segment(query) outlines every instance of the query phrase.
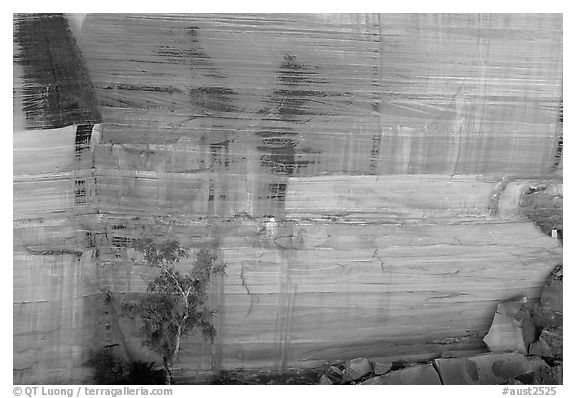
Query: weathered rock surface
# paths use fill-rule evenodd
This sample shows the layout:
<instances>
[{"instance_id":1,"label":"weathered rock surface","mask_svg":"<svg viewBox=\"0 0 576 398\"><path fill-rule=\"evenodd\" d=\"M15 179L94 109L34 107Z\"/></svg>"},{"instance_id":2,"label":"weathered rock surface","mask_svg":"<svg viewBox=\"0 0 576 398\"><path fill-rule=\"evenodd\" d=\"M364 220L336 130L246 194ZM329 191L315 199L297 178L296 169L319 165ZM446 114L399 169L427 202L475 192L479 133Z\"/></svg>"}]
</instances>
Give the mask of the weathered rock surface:
<instances>
[{"instance_id":1,"label":"weathered rock surface","mask_svg":"<svg viewBox=\"0 0 576 398\"><path fill-rule=\"evenodd\" d=\"M556 239L563 241L563 186L561 181L558 183L548 180L536 180L524 185L519 198L516 210L519 214L528 218L532 221L546 234L551 236Z\"/></svg>"},{"instance_id":2,"label":"weathered rock surface","mask_svg":"<svg viewBox=\"0 0 576 398\"><path fill-rule=\"evenodd\" d=\"M367 385L437 385L442 384L437 372L432 364L424 364L420 365L416 365L390 372L384 375L371 378L360 384Z\"/></svg>"},{"instance_id":3,"label":"weathered rock surface","mask_svg":"<svg viewBox=\"0 0 576 398\"><path fill-rule=\"evenodd\" d=\"M563 327L557 328L545 328L541 333L539 339L530 345L530 355L536 355L541 357L557 359L563 359Z\"/></svg>"},{"instance_id":4,"label":"weathered rock surface","mask_svg":"<svg viewBox=\"0 0 576 398\"><path fill-rule=\"evenodd\" d=\"M556 361L552 367L541 358L536 356L527 356L514 352L507 353L492 353L456 358L439 358L431 362L423 364L415 364L396 370L390 371L388 365L383 366L364 359L357 359L342 365L331 366L322 377L318 380L318 384L360 384L370 385L401 384L409 385L426 384L467 385L528 384L562 384L562 360ZM350 367L356 369L352 376L344 377ZM379 371L385 373L378 375Z\"/></svg>"},{"instance_id":5,"label":"weathered rock surface","mask_svg":"<svg viewBox=\"0 0 576 398\"><path fill-rule=\"evenodd\" d=\"M547 366L542 366L535 370L524 373L519 375L514 378L500 384L513 384L536 385L558 385L562 384L561 372L559 372L556 368L552 368Z\"/></svg>"},{"instance_id":6,"label":"weathered rock surface","mask_svg":"<svg viewBox=\"0 0 576 398\"><path fill-rule=\"evenodd\" d=\"M100 131L68 126L58 130L14 131L14 382L21 384L89 380L91 370L84 366L91 349L114 343L127 352L141 352L139 326L120 321L106 297L110 293L121 298L144 291L141 265L131 259L130 240L144 236L177 239L188 248L212 246L229 265L228 277L215 284L211 304L218 310L215 345L209 347L193 336L183 342L177 376L185 380L205 369L298 366L337 358L425 356L452 348L429 341L453 335L486 333L495 302L517 293L537 298L539 285L562 254L559 244L519 218L497 214L501 176L542 174L557 168L562 75L561 17L552 15L471 16L281 16L163 16L89 15L78 41L88 68L103 126ZM63 67L59 42L41 52L55 62L39 61L44 75L72 78ZM39 99L60 97L62 88L19 77L15 80L34 90ZM259 233L260 217L268 214L286 222L274 232ZM66 98L81 99L87 96L68 92ZM470 341L466 347L475 349L480 341ZM519 80L517 61L524 72Z\"/></svg>"},{"instance_id":7,"label":"weathered rock surface","mask_svg":"<svg viewBox=\"0 0 576 398\"><path fill-rule=\"evenodd\" d=\"M547 279L542 290L540 299L535 305L533 313L534 321L537 327L542 328L553 327L551 328L561 327L563 324L563 266L558 264Z\"/></svg>"},{"instance_id":8,"label":"weathered rock surface","mask_svg":"<svg viewBox=\"0 0 576 398\"><path fill-rule=\"evenodd\" d=\"M526 301L526 297L521 297L498 304L489 332L483 339L491 352L498 352L515 351L527 355L529 346L536 339L536 329L530 311L525 307Z\"/></svg>"},{"instance_id":9,"label":"weathered rock surface","mask_svg":"<svg viewBox=\"0 0 576 398\"><path fill-rule=\"evenodd\" d=\"M539 371L540 368L547 368L548 366L544 361L538 358L530 358L518 353L492 353L482 355L464 358L442 359L436 359L435 363L441 378L443 384L456 385L468 384L487 385L491 385L503 383L520 375L532 371Z\"/></svg>"},{"instance_id":10,"label":"weathered rock surface","mask_svg":"<svg viewBox=\"0 0 576 398\"><path fill-rule=\"evenodd\" d=\"M373 364L368 360L364 358L359 358L348 361L344 364L345 368L343 372L342 381L344 383L354 381L373 373Z\"/></svg>"},{"instance_id":11,"label":"weathered rock surface","mask_svg":"<svg viewBox=\"0 0 576 398\"><path fill-rule=\"evenodd\" d=\"M341 366L334 366L334 365L329 368L323 376L325 378L324 380L327 385L329 380L331 384L339 384L342 382L343 374L343 367Z\"/></svg>"},{"instance_id":12,"label":"weathered rock surface","mask_svg":"<svg viewBox=\"0 0 576 398\"><path fill-rule=\"evenodd\" d=\"M388 362L384 363L380 362L373 362L373 372L375 376L377 376L385 374L390 371L390 370L392 366L392 362Z\"/></svg>"},{"instance_id":13,"label":"weathered rock surface","mask_svg":"<svg viewBox=\"0 0 576 398\"><path fill-rule=\"evenodd\" d=\"M322 375L319 380L318 383L320 385L327 385L338 384L336 383L326 375Z\"/></svg>"},{"instance_id":14,"label":"weathered rock surface","mask_svg":"<svg viewBox=\"0 0 576 398\"><path fill-rule=\"evenodd\" d=\"M533 355L545 358L546 357L552 357L552 351L548 344L544 340L540 339L539 340L531 344L529 350L529 355Z\"/></svg>"},{"instance_id":15,"label":"weathered rock surface","mask_svg":"<svg viewBox=\"0 0 576 398\"><path fill-rule=\"evenodd\" d=\"M554 365L552 366L539 362L537 367L535 369L519 375L513 378L502 384L515 384L538 385L559 385L563 384L562 373L563 366L561 361L554 361Z\"/></svg>"},{"instance_id":16,"label":"weathered rock surface","mask_svg":"<svg viewBox=\"0 0 576 398\"><path fill-rule=\"evenodd\" d=\"M552 367L553 371L554 378L558 381L558 384L563 384L563 361L554 361L554 366Z\"/></svg>"},{"instance_id":17,"label":"weathered rock surface","mask_svg":"<svg viewBox=\"0 0 576 398\"><path fill-rule=\"evenodd\" d=\"M562 360L563 356L563 266L558 264L546 280L539 300L534 307L534 322L541 331L538 340L530 345L530 354L552 359Z\"/></svg>"},{"instance_id":18,"label":"weathered rock surface","mask_svg":"<svg viewBox=\"0 0 576 398\"><path fill-rule=\"evenodd\" d=\"M479 384L479 374L477 364L469 358L462 358L436 359L435 364L443 384L459 385L474 384Z\"/></svg>"}]
</instances>

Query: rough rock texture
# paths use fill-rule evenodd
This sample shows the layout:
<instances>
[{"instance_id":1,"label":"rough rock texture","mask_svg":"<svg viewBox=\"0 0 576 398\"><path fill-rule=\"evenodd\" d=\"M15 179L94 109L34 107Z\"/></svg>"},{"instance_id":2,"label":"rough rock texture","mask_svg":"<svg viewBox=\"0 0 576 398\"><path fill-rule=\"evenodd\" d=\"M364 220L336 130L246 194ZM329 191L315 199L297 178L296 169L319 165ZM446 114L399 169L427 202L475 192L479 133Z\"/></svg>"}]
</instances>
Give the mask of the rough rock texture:
<instances>
[{"instance_id":1,"label":"rough rock texture","mask_svg":"<svg viewBox=\"0 0 576 398\"><path fill-rule=\"evenodd\" d=\"M530 345L530 355L536 355L541 357L559 359L563 359L563 327L557 328L549 328L543 329L538 340Z\"/></svg>"},{"instance_id":2,"label":"rough rock texture","mask_svg":"<svg viewBox=\"0 0 576 398\"><path fill-rule=\"evenodd\" d=\"M441 384L441 382L437 372L432 364L423 364L421 365L416 365L402 369L390 372L384 375L371 378L362 383L364 385L436 385Z\"/></svg>"},{"instance_id":3,"label":"rough rock texture","mask_svg":"<svg viewBox=\"0 0 576 398\"><path fill-rule=\"evenodd\" d=\"M55 39L42 43L44 54L58 54L52 66L27 54L22 42L15 44L15 109L22 121L14 131L14 383L90 382L91 370L85 365L91 351L110 345L123 357L158 359L142 348L138 325L119 318L119 302L145 290L145 268L130 244L139 237L174 238L190 249L211 246L228 265L228 276L214 284L212 306L218 310L216 342L211 347L192 336L184 342L175 376L184 382L201 371L242 368L305 366L338 358L379 357L385 360L436 356L439 352L477 349L490 324L494 303L522 294L531 302L539 296L539 286L562 256L561 244L500 203L521 182L536 175L558 179L561 168L562 30L561 15L326 15L277 16L88 15L76 40L88 70L71 73L65 56L79 53ZM28 74L29 62L40 63L42 76ZM34 88L35 109L26 106L28 88ZM447 344L445 338L465 335L467 341ZM63 108L53 107L61 93Z\"/></svg>"},{"instance_id":4,"label":"rough rock texture","mask_svg":"<svg viewBox=\"0 0 576 398\"><path fill-rule=\"evenodd\" d=\"M321 385L329 385L336 384L326 375L322 375L319 380L318 384Z\"/></svg>"},{"instance_id":5,"label":"rough rock texture","mask_svg":"<svg viewBox=\"0 0 576 398\"><path fill-rule=\"evenodd\" d=\"M515 384L520 385L562 384L562 361L555 361L552 367L540 357L528 356L517 353L492 353L454 358L438 358L428 363L412 364L403 364L399 361L395 363L396 370L391 370L389 365L386 369L381 368L382 374L378 371L375 362L364 359L358 359L338 365L332 365L318 380L317 384L359 384L368 385L399 384L416 385L420 384L475 385ZM357 365L364 370L355 372L355 377L343 377L351 366Z\"/></svg>"},{"instance_id":6,"label":"rough rock texture","mask_svg":"<svg viewBox=\"0 0 576 398\"><path fill-rule=\"evenodd\" d=\"M536 372L543 368L549 369L548 365L540 358L530 358L518 353L491 353L472 357L448 359L436 359L435 364L438 370L442 383L451 385L472 384L491 385L503 383L520 375L531 371Z\"/></svg>"},{"instance_id":7,"label":"rough rock texture","mask_svg":"<svg viewBox=\"0 0 576 398\"><path fill-rule=\"evenodd\" d=\"M551 274L546 280L543 287L539 301L535 304L534 313L534 321L537 327L542 328L550 327L554 328L563 326L563 265L559 265L554 268Z\"/></svg>"},{"instance_id":8,"label":"rough rock texture","mask_svg":"<svg viewBox=\"0 0 576 398\"><path fill-rule=\"evenodd\" d=\"M554 361L554 365L552 369L553 371L553 376L557 382L557 384L563 384L563 361Z\"/></svg>"},{"instance_id":9,"label":"rough rock texture","mask_svg":"<svg viewBox=\"0 0 576 398\"><path fill-rule=\"evenodd\" d=\"M538 341L532 343L529 350L531 355L537 355L542 357L562 360L563 356L563 266L558 264L546 280L543 287L540 299L535 305L533 315L535 324L540 332Z\"/></svg>"},{"instance_id":10,"label":"rough rock texture","mask_svg":"<svg viewBox=\"0 0 576 398\"><path fill-rule=\"evenodd\" d=\"M517 210L519 214L528 218L536 224L545 233L562 241L563 225L563 186L552 180L532 180L523 184L518 200Z\"/></svg>"},{"instance_id":11,"label":"rough rock texture","mask_svg":"<svg viewBox=\"0 0 576 398\"><path fill-rule=\"evenodd\" d=\"M373 369L374 375L378 376L381 375L385 374L390 370L392 366L391 362L386 363L374 362L373 365Z\"/></svg>"},{"instance_id":12,"label":"rough rock texture","mask_svg":"<svg viewBox=\"0 0 576 398\"><path fill-rule=\"evenodd\" d=\"M556 371L552 368L541 367L536 371L532 371L519 375L512 379L510 379L505 382L500 384L528 385L557 385L562 384L561 376L558 375Z\"/></svg>"},{"instance_id":13,"label":"rough rock texture","mask_svg":"<svg viewBox=\"0 0 576 398\"><path fill-rule=\"evenodd\" d=\"M332 384L339 384L342 382L343 374L343 366L334 366L334 365L329 368L323 376L323 377L328 380L324 380L327 382L329 381L331 385Z\"/></svg>"},{"instance_id":14,"label":"rough rock texture","mask_svg":"<svg viewBox=\"0 0 576 398\"><path fill-rule=\"evenodd\" d=\"M345 367L342 378L342 382L347 383L345 382L355 381L372 373L373 371L373 364L368 360L364 358L359 358L348 361L344 364Z\"/></svg>"}]
</instances>

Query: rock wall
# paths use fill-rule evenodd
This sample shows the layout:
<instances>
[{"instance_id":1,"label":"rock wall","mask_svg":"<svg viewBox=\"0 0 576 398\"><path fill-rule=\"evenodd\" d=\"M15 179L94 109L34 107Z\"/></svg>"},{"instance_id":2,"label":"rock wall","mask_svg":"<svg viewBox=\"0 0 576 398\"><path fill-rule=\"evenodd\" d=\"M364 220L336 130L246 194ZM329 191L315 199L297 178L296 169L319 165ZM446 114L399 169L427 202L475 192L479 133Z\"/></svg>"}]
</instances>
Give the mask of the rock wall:
<instances>
[{"instance_id":1,"label":"rock wall","mask_svg":"<svg viewBox=\"0 0 576 398\"><path fill-rule=\"evenodd\" d=\"M242 15L160 16L88 15L84 21L80 43L106 124L105 144L164 144L188 140L212 144L230 142L229 156L241 155L243 144L259 149L262 165L280 174L317 175L324 174L532 174L551 170L560 134L562 86L562 20L559 14L478 15L474 14L389 14L385 15Z\"/></svg>"},{"instance_id":2,"label":"rock wall","mask_svg":"<svg viewBox=\"0 0 576 398\"><path fill-rule=\"evenodd\" d=\"M89 166L91 153L88 147L76 148L75 137L82 126L70 126L59 129L14 131L14 149L13 212L14 216L13 233L14 237L13 264L14 313L13 317L14 337L14 383L37 383L41 382L57 384L85 380L90 377L91 371L84 366L87 351L96 339L97 333L95 326L98 321L93 311L99 304L101 293L94 278L89 276L94 270L97 253L89 238L95 210L93 186Z\"/></svg>"},{"instance_id":3,"label":"rock wall","mask_svg":"<svg viewBox=\"0 0 576 398\"><path fill-rule=\"evenodd\" d=\"M184 342L176 376L188 382L199 371L263 367L301 367L357 355L390 359L430 357L446 351L480 351L497 302L519 294L536 299L543 281L562 256L560 242L543 234L516 209L517 188L534 178L561 180L562 23L559 15L100 15L88 15L74 40L57 38L39 44L58 49L80 72L56 75L48 84L34 73L34 60L21 48L29 36L16 34L15 108L21 121L14 130L14 383L81 382L91 379L87 362L91 351L107 346L126 358L158 359L140 346L139 326L118 316L119 301L144 290L147 270L130 243L137 238L176 239L189 248L212 247L228 265L228 275L213 286L212 306L218 310L216 343L207 346L192 336ZM77 104L68 108L25 106L27 100L42 104L41 90L25 91L45 84L59 86L68 99L75 90L84 90ZM17 20L44 21L43 29L67 32L66 19L50 16L17 16ZM89 86L75 85L89 76Z\"/></svg>"}]
</instances>

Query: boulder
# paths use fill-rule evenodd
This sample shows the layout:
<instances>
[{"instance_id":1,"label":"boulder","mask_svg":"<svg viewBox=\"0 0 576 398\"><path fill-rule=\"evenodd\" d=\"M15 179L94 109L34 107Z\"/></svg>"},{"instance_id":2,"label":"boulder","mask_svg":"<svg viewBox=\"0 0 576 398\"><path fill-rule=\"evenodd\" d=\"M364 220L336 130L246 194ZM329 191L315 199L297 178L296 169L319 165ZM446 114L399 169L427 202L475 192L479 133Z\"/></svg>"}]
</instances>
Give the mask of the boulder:
<instances>
[{"instance_id":1,"label":"boulder","mask_svg":"<svg viewBox=\"0 0 576 398\"><path fill-rule=\"evenodd\" d=\"M554 365L552 368L554 374L555 380L556 380L558 385L562 385L563 383L563 361L554 361Z\"/></svg>"},{"instance_id":2,"label":"boulder","mask_svg":"<svg viewBox=\"0 0 576 398\"><path fill-rule=\"evenodd\" d=\"M342 379L342 383L345 383L358 380L366 376L371 374L373 371L373 367L372 363L368 360L364 358L358 358L347 362L344 364L345 368L343 372Z\"/></svg>"},{"instance_id":3,"label":"boulder","mask_svg":"<svg viewBox=\"0 0 576 398\"><path fill-rule=\"evenodd\" d=\"M529 354L532 355L541 357L546 358L552 357L552 351L548 344L543 340L538 340L530 345Z\"/></svg>"},{"instance_id":4,"label":"boulder","mask_svg":"<svg viewBox=\"0 0 576 398\"><path fill-rule=\"evenodd\" d=\"M381 363L377 362L373 362L373 371L374 375L378 376L383 375L389 372L392 366L392 362Z\"/></svg>"},{"instance_id":5,"label":"boulder","mask_svg":"<svg viewBox=\"0 0 576 398\"><path fill-rule=\"evenodd\" d=\"M456 385L475 385L480 384L478 368L476 363L467 358L441 358L434 361L443 384Z\"/></svg>"},{"instance_id":6,"label":"boulder","mask_svg":"<svg viewBox=\"0 0 576 398\"><path fill-rule=\"evenodd\" d=\"M416 365L406 368L390 372L384 375L371 378L363 382L364 385L438 385L442 384L438 375L432 364L424 364L420 365Z\"/></svg>"},{"instance_id":7,"label":"boulder","mask_svg":"<svg viewBox=\"0 0 576 398\"><path fill-rule=\"evenodd\" d=\"M541 358L530 358L518 353L490 353L466 358L436 359L435 363L443 384L452 385L472 384L487 385L495 385L503 383L520 375L529 372L548 367L548 366Z\"/></svg>"},{"instance_id":8,"label":"boulder","mask_svg":"<svg viewBox=\"0 0 576 398\"><path fill-rule=\"evenodd\" d=\"M532 319L530 311L525 307L526 301L526 297L520 297L515 299L503 302L498 305L489 331L483 339L491 352L502 352L515 351L524 354L528 354L528 349L530 345L536 338L536 329Z\"/></svg>"},{"instance_id":9,"label":"boulder","mask_svg":"<svg viewBox=\"0 0 576 398\"><path fill-rule=\"evenodd\" d=\"M324 374L324 375L321 376L317 384L322 385L330 385L334 384L330 378Z\"/></svg>"},{"instance_id":10,"label":"boulder","mask_svg":"<svg viewBox=\"0 0 576 398\"><path fill-rule=\"evenodd\" d=\"M556 385L561 384L561 378L558 378L558 374L554 368L547 366L543 366L530 373L533 375L532 378L531 383L526 383L524 384L545 385ZM516 378L519 378L523 375L521 375Z\"/></svg>"},{"instance_id":11,"label":"boulder","mask_svg":"<svg viewBox=\"0 0 576 398\"><path fill-rule=\"evenodd\" d=\"M557 265L544 284L540 299L535 305L533 315L535 325L539 328L555 328L563 326L563 265Z\"/></svg>"},{"instance_id":12,"label":"boulder","mask_svg":"<svg viewBox=\"0 0 576 398\"><path fill-rule=\"evenodd\" d=\"M520 381L515 379L510 379L503 383L500 384L504 385L523 385L525 384Z\"/></svg>"},{"instance_id":13,"label":"boulder","mask_svg":"<svg viewBox=\"0 0 576 398\"><path fill-rule=\"evenodd\" d=\"M326 376L332 383L333 384L340 384L342 381L343 375L343 373L342 369L337 366L332 365L328 370L327 370L323 376Z\"/></svg>"},{"instance_id":14,"label":"boulder","mask_svg":"<svg viewBox=\"0 0 576 398\"><path fill-rule=\"evenodd\" d=\"M562 384L561 368L546 366L542 365L533 370L519 375L514 378L507 381L501 384L513 384L536 385L557 385Z\"/></svg>"},{"instance_id":15,"label":"boulder","mask_svg":"<svg viewBox=\"0 0 576 398\"><path fill-rule=\"evenodd\" d=\"M539 339L546 342L551 349L552 358L563 360L563 327L558 328L548 328L542 331Z\"/></svg>"},{"instance_id":16,"label":"boulder","mask_svg":"<svg viewBox=\"0 0 576 398\"><path fill-rule=\"evenodd\" d=\"M546 328L542 331L538 341L531 344L530 349L530 355L536 355L541 357L559 359L563 359L563 327L558 328Z\"/></svg>"}]
</instances>

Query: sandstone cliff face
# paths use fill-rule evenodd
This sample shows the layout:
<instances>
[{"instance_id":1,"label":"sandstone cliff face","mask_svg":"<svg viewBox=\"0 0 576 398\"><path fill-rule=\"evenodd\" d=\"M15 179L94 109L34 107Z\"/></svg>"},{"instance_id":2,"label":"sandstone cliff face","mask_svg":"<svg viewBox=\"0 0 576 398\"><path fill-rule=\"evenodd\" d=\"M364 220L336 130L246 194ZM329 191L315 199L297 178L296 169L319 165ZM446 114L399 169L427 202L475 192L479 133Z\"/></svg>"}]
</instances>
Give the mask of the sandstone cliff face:
<instances>
[{"instance_id":1,"label":"sandstone cliff face","mask_svg":"<svg viewBox=\"0 0 576 398\"><path fill-rule=\"evenodd\" d=\"M119 355L157 359L141 348L138 326L118 317L118 303L131 294L144 291L146 268L130 244L134 238L176 239L189 248L212 247L228 265L228 275L213 286L212 306L218 310L216 343L209 347L191 336L183 346L177 375L183 380L200 370L243 367L296 367L355 356L398 358L424 357L450 350L480 350L497 302L519 294L535 300L544 279L563 256L559 242L543 234L518 211L518 191L529 178L561 179L562 28L560 15L488 15L196 16L88 15L76 40L79 51L61 50L86 70L93 88L78 96L81 112L21 105L45 98L27 88L47 84L20 61L16 66L15 109L24 109L14 132L14 383L79 382L89 380L90 370L86 365L90 350L116 344ZM80 89L55 75L66 94ZM56 111L70 119L41 116Z\"/></svg>"}]
</instances>

